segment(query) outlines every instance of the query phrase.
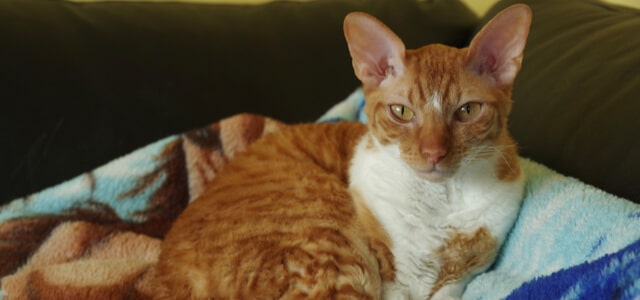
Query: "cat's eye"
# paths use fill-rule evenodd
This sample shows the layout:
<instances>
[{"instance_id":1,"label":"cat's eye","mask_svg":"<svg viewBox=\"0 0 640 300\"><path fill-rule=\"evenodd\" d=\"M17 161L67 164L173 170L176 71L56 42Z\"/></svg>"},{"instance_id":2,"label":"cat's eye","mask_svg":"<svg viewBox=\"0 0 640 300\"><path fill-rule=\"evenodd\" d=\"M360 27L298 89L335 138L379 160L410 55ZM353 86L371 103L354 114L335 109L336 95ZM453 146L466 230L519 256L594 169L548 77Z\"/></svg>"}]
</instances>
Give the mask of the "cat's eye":
<instances>
[{"instance_id":1,"label":"cat's eye","mask_svg":"<svg viewBox=\"0 0 640 300\"><path fill-rule=\"evenodd\" d=\"M477 116L480 112L482 108L482 104L477 102L468 102L463 105L455 112L455 116L456 120L462 122L466 122L471 120Z\"/></svg>"},{"instance_id":2,"label":"cat's eye","mask_svg":"<svg viewBox=\"0 0 640 300\"><path fill-rule=\"evenodd\" d=\"M391 106L390 104L390 109L393 115L400 121L406 122L411 121L413 120L415 115L413 111L405 106L406 105L396 104L392 104Z\"/></svg>"}]
</instances>

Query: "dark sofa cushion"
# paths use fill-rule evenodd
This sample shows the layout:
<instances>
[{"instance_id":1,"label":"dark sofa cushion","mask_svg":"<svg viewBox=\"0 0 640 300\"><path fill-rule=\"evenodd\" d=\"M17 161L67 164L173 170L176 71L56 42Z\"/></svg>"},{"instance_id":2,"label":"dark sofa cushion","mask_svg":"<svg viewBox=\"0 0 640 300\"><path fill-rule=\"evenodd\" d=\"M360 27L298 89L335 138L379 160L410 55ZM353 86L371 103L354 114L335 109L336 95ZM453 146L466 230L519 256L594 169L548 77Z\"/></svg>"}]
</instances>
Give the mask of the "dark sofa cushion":
<instances>
[{"instance_id":1,"label":"dark sofa cushion","mask_svg":"<svg viewBox=\"0 0 640 300\"><path fill-rule=\"evenodd\" d=\"M372 13L386 22L412 47L434 42L462 46L478 20L461 2L446 0L427 1L401 0L323 0L300 3L287 2L258 5L223 5L115 2L83 4L52 0L2 0L0 4L0 95L4 107L0 110L0 150L0 203L31 193L66 180L167 135L182 132L239 112L254 112L289 122L313 121L333 104L349 94L359 84L353 73L342 31L342 19L348 12L358 10Z\"/></svg>"},{"instance_id":2,"label":"dark sofa cushion","mask_svg":"<svg viewBox=\"0 0 640 300\"><path fill-rule=\"evenodd\" d=\"M514 87L514 104L511 119L511 130L519 144L523 156L529 157L563 173L580 179L614 194L640 202L640 117L640 40L640 11L589 0L509 0L499 2L488 14L482 24L506 6L519 2L529 4L533 12L533 22L525 53L523 67Z\"/></svg>"}]
</instances>

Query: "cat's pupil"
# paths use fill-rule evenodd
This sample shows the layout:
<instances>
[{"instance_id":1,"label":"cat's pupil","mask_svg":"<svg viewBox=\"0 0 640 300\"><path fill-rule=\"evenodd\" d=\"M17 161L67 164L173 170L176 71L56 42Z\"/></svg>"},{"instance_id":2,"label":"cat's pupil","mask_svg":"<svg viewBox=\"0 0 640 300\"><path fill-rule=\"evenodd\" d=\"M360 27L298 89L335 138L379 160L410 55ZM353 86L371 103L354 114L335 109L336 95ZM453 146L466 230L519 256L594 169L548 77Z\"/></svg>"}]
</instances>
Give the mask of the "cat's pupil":
<instances>
[{"instance_id":1,"label":"cat's pupil","mask_svg":"<svg viewBox=\"0 0 640 300\"><path fill-rule=\"evenodd\" d=\"M464 115L460 116L463 118L467 118L471 115L471 111L472 109L470 104L466 104L460 108L460 113Z\"/></svg>"},{"instance_id":2,"label":"cat's pupil","mask_svg":"<svg viewBox=\"0 0 640 300\"><path fill-rule=\"evenodd\" d=\"M459 121L464 122L469 121L480 112L482 105L481 103L473 102L469 103L467 103L460 107L456 113L455 114L455 118Z\"/></svg>"},{"instance_id":3,"label":"cat's pupil","mask_svg":"<svg viewBox=\"0 0 640 300\"><path fill-rule=\"evenodd\" d=\"M405 105L397 104L392 104L391 106L390 104L390 109L394 116L398 121L405 122L411 121L414 117L414 113L411 109L404 106Z\"/></svg>"}]
</instances>

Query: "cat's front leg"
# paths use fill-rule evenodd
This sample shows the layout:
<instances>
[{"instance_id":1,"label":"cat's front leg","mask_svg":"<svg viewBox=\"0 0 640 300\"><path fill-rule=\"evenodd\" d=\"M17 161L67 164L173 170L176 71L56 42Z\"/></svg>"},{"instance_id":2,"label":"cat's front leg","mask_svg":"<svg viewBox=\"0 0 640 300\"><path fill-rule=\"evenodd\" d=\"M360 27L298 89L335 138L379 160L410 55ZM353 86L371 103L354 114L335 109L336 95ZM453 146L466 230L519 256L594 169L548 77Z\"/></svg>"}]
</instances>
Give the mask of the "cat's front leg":
<instances>
[{"instance_id":1,"label":"cat's front leg","mask_svg":"<svg viewBox=\"0 0 640 300\"><path fill-rule=\"evenodd\" d=\"M468 282L478 274L487 269L489 265L493 262L496 256L499 245L497 240L487 227L482 226L473 231L468 232L453 230L450 234L449 238L445 240L444 244L436 251L440 267L439 274L432 291L432 295L429 299L437 300L446 299L460 299Z\"/></svg>"},{"instance_id":2,"label":"cat's front leg","mask_svg":"<svg viewBox=\"0 0 640 300\"><path fill-rule=\"evenodd\" d=\"M382 299L387 300L411 300L410 290L407 288L400 285L395 282L384 282L383 285L383 291L382 295L383 295Z\"/></svg>"},{"instance_id":3,"label":"cat's front leg","mask_svg":"<svg viewBox=\"0 0 640 300\"><path fill-rule=\"evenodd\" d=\"M465 288L469 280L460 280L453 282L449 283L443 286L434 293L430 300L454 300L461 299Z\"/></svg>"}]
</instances>

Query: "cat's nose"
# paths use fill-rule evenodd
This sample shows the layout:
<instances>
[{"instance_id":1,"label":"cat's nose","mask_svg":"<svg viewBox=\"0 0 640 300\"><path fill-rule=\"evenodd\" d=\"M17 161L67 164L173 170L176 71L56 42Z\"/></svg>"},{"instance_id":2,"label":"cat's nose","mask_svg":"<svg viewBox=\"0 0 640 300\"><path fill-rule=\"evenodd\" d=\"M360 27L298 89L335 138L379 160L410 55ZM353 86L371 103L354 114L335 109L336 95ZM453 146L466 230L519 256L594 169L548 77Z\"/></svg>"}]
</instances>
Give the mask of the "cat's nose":
<instances>
[{"instance_id":1,"label":"cat's nose","mask_svg":"<svg viewBox=\"0 0 640 300\"><path fill-rule=\"evenodd\" d=\"M446 148L442 147L436 147L434 148L423 148L421 152L422 152L423 157L429 162L434 165L435 165L442 161L447 154L447 152Z\"/></svg>"},{"instance_id":2,"label":"cat's nose","mask_svg":"<svg viewBox=\"0 0 640 300\"><path fill-rule=\"evenodd\" d=\"M445 124L436 120L432 120L425 125L425 128L420 133L420 142L419 147L421 155L431 164L435 165L442 161L448 153L449 145L449 139L450 141L448 130Z\"/></svg>"}]
</instances>

